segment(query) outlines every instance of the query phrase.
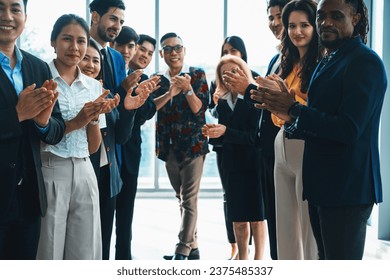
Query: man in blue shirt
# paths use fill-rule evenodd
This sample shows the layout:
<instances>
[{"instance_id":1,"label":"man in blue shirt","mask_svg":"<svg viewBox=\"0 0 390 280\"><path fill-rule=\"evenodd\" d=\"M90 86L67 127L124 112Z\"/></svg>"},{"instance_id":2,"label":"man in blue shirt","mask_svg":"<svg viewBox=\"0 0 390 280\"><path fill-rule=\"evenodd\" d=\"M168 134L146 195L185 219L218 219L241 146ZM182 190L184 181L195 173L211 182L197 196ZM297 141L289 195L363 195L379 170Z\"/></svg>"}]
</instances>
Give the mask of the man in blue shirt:
<instances>
[{"instance_id":1,"label":"man in blue shirt","mask_svg":"<svg viewBox=\"0 0 390 280\"><path fill-rule=\"evenodd\" d=\"M0 153L0 177L2 181L0 191L0 259L35 259L40 231L40 215L45 215L47 206L46 196L41 169L40 148L40 141L50 144L56 144L62 139L65 127L57 102L58 92L55 92L56 85L51 78L50 70L47 64L30 54L18 48L15 43L25 28L27 0L0 0L0 95Z\"/></svg>"}]
</instances>

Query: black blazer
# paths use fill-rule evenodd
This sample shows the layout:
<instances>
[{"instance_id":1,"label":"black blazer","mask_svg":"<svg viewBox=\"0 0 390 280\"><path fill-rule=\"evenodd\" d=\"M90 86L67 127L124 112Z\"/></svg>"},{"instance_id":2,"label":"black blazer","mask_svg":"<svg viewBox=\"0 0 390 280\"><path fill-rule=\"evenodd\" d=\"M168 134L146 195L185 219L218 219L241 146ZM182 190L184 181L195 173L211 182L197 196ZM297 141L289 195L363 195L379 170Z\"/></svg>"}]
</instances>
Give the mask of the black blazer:
<instances>
[{"instance_id":1,"label":"black blazer","mask_svg":"<svg viewBox=\"0 0 390 280\"><path fill-rule=\"evenodd\" d=\"M27 120L20 123L15 109L18 101L18 96L12 84L0 66L0 79L1 83L0 90L0 174L1 181L0 186L0 222L6 216L12 201L14 202L15 190L19 182L23 177L23 187L31 192L31 209L40 209L41 215L45 215L47 207L47 200L41 168L40 145L40 141L53 145L57 144L62 139L65 128L65 124L59 109L58 103L55 104L49 123L49 130L44 134L40 132L32 120ZM23 85L24 88L34 83L39 87L47 80L51 79L50 69L46 63L32 55L26 52L22 51L23 57L22 65Z\"/></svg>"},{"instance_id":2,"label":"black blazer","mask_svg":"<svg viewBox=\"0 0 390 280\"><path fill-rule=\"evenodd\" d=\"M237 103L233 112L226 101L227 100L219 99L217 108L218 116L218 123L226 126L227 128L225 134L218 139L222 142L222 163L224 172L230 173L231 172L244 174L248 172L248 170L254 170L253 174L256 174L255 170L256 170L257 155L255 151L255 141L259 118L260 111L254 108L253 105L248 103L241 99L237 99Z\"/></svg>"},{"instance_id":3,"label":"black blazer","mask_svg":"<svg viewBox=\"0 0 390 280\"><path fill-rule=\"evenodd\" d=\"M260 137L256 137L256 147L260 150L262 155L269 157L274 157L274 144L275 138L280 129L279 127L274 125L271 118L271 113L266 110L262 110L261 122L259 130ZM266 76L272 74L271 71L274 65L277 61L279 57L279 53L271 59L267 69ZM246 90L244 99L249 103L253 103L253 100L250 99L250 90L256 89L256 85L250 84Z\"/></svg>"}]
</instances>

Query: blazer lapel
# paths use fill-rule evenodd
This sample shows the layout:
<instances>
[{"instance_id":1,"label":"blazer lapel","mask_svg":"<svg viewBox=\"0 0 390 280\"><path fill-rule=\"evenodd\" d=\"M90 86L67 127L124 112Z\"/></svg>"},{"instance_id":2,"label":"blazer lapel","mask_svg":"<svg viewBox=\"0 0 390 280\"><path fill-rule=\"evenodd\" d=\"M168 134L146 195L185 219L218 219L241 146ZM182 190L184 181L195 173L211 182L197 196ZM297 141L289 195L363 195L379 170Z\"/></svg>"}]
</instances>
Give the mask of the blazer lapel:
<instances>
[{"instance_id":1,"label":"blazer lapel","mask_svg":"<svg viewBox=\"0 0 390 280\"><path fill-rule=\"evenodd\" d=\"M16 105L18 100L18 96L13 85L4 71L2 67L0 67L0 77L1 85L0 92L4 101L4 105L7 107L11 107Z\"/></svg>"}]
</instances>

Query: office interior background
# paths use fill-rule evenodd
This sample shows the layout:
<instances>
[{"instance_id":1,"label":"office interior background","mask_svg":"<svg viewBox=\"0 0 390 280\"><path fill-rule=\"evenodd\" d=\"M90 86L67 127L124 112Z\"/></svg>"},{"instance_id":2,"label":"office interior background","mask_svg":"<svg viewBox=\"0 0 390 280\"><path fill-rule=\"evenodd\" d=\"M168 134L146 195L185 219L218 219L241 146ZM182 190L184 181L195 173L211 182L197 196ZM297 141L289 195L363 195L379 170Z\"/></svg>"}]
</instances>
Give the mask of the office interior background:
<instances>
[{"instance_id":1,"label":"office interior background","mask_svg":"<svg viewBox=\"0 0 390 280\"><path fill-rule=\"evenodd\" d=\"M205 69L209 83L215 76L215 67L220 57L221 45L226 36L236 35L241 37L246 44L248 55L248 63L251 69L263 76L269 61L276 52L277 42L268 28L268 20L266 10L267 0L199 0L195 1L181 0L144 0L140 1L124 0L126 5L124 25L134 28L138 34L147 34L159 40L162 35L168 32L175 32L182 37L186 51L185 63L190 65L199 66ZM26 28L18 43L21 48L34 54L46 61L50 61L54 56L54 51L50 44L50 34L54 23L59 16L66 13L74 13L90 21L90 15L88 6L91 0L29 0L27 8L27 21ZM390 240L390 127L390 97L388 88L382 114L380 137L380 149L384 202L375 207L370 222L377 230L378 239ZM163 162L157 159L155 155L155 120L151 119L142 128L142 154L138 192L164 193L171 190ZM388 81L390 81L390 18L383 15L390 15L390 1L380 0L365 0L370 15L370 29L368 45L375 50L384 61L387 71ZM206 157L201 186L201 192L219 192L221 188L215 160L215 152L210 152ZM166 70L164 61L159 57L158 51L160 47L158 43L154 57L145 73L149 74ZM212 118L208 117L206 122L214 122Z\"/></svg>"}]
</instances>

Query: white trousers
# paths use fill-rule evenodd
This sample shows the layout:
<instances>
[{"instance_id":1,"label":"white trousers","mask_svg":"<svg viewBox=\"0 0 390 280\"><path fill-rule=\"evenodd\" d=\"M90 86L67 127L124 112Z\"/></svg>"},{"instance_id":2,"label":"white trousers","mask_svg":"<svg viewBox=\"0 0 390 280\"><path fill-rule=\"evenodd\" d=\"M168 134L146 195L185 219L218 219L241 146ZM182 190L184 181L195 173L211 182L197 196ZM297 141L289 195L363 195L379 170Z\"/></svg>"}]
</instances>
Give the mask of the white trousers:
<instances>
[{"instance_id":1,"label":"white trousers","mask_svg":"<svg viewBox=\"0 0 390 280\"><path fill-rule=\"evenodd\" d=\"M302 194L303 190L302 181L302 166L303 160L304 140L286 139L283 126L275 138L275 167L274 171L275 185L276 223L276 230L278 254L278 259L283 260L313 260L318 259L317 246L312 231L308 210L308 202L302 200Z\"/></svg>"},{"instance_id":2,"label":"white trousers","mask_svg":"<svg viewBox=\"0 0 390 280\"><path fill-rule=\"evenodd\" d=\"M89 158L62 158L49 153L42 153L42 169L47 196L48 206L47 212L44 218L42 219L40 239L38 248L37 259L52 260L59 260L63 259L76 260L93 260L102 258L102 248L99 203L99 195L96 176Z\"/></svg>"}]
</instances>

